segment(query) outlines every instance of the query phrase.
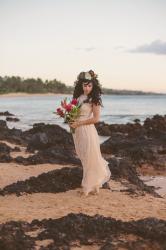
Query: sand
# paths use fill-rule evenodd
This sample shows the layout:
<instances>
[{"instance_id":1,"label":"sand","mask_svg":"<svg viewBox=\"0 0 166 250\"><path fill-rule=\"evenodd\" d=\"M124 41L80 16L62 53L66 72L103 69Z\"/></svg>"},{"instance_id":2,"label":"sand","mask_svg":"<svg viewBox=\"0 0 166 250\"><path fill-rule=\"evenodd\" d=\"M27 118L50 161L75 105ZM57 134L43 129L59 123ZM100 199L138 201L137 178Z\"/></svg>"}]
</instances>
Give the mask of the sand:
<instances>
[{"instance_id":1,"label":"sand","mask_svg":"<svg viewBox=\"0 0 166 250\"><path fill-rule=\"evenodd\" d=\"M79 188L74 190L70 190L66 192L58 193L41 193L25 194L21 196L17 197L16 195L7 195L3 197L0 197L0 223L12 220L24 220L30 222L34 219L55 218L59 218L68 214L69 213L84 213L90 215L100 214L104 216L111 217L125 221L134 220L140 219L148 217L155 217L161 219L166 219L166 200L159 198L155 198L150 195L146 194L145 196L135 197L131 197L123 192L119 192L119 183L112 181L110 183L115 191L111 191L106 189L101 189L99 195L90 195L87 197L80 195L79 191L82 190Z\"/></svg>"},{"instance_id":2,"label":"sand","mask_svg":"<svg viewBox=\"0 0 166 250\"><path fill-rule=\"evenodd\" d=\"M127 189L120 181L110 180L109 184L112 190L104 189L100 189L100 193L95 195L90 194L90 195L86 197L81 194L81 188L59 193L37 193L29 194L25 193L20 196L16 196L15 194L0 196L0 224L13 220L14 221L24 221L31 222L34 218L39 220L51 218L53 219L60 218L69 214L70 213L76 213L74 214L82 213L93 216L99 214L106 217L110 217L124 221L128 221L141 219L149 217L153 217L166 220L166 197L162 198L156 198L149 194L145 194L144 196L134 195L130 195L126 192L119 191ZM73 165L49 164L42 164L25 166L21 164L13 163L0 163L0 188L3 188L8 185L16 182L20 180L25 180L33 176L37 176L55 169L60 169L64 167L73 167ZM21 156L27 157L30 154L26 152L26 148L19 145L14 144L4 141L0 141L7 144L11 147L19 146L22 152L11 152L12 157ZM73 245L72 250L98 250L101 246L98 245L88 246L83 245L79 247ZM48 239L48 240L35 241L35 249L39 250L41 246L48 246L53 241ZM77 242L75 242L78 246Z\"/></svg>"},{"instance_id":3,"label":"sand","mask_svg":"<svg viewBox=\"0 0 166 250\"><path fill-rule=\"evenodd\" d=\"M20 97L24 96L22 97L27 96L34 96L32 95L37 96L53 96L57 95L59 96L63 95L67 95L69 94L55 93L29 93L19 92L17 93L12 93L4 94L0 94L0 98L3 97L18 97L22 96Z\"/></svg>"},{"instance_id":4,"label":"sand","mask_svg":"<svg viewBox=\"0 0 166 250\"><path fill-rule=\"evenodd\" d=\"M134 220L150 217L155 217L161 219L166 219L166 199L162 198L157 198L147 194L144 196L131 196L126 192L120 192L121 189L127 188L117 181L111 180L109 183L112 190L104 189L100 189L100 193L97 195L90 195L87 197L82 196L80 192L82 188L77 188L77 189L59 193L42 193L24 194L18 197L14 194L10 195L0 196L0 223L6 222L12 220L24 220L30 222L34 219L38 219L41 220L45 218L59 218L66 215L71 212L76 213L84 213L90 215L101 214L99 215L108 216L125 221ZM65 167L72 167L72 165L48 164L42 164L25 166L20 164L10 163L0 163L0 189L19 180L25 180L32 176L37 176L42 173L50 171L54 169L59 169Z\"/></svg>"}]
</instances>

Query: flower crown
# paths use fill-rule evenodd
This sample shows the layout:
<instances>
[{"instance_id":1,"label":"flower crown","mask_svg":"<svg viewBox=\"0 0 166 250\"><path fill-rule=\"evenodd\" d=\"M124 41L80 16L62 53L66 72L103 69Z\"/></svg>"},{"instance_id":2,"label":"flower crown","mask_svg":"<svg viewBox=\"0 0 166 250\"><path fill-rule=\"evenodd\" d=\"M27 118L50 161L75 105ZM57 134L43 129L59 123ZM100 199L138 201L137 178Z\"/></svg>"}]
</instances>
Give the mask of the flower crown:
<instances>
[{"instance_id":1,"label":"flower crown","mask_svg":"<svg viewBox=\"0 0 166 250\"><path fill-rule=\"evenodd\" d=\"M94 73L95 72L91 70L87 72L82 72L78 75L77 79L80 80L90 81L95 78L97 78L97 75Z\"/></svg>"}]
</instances>

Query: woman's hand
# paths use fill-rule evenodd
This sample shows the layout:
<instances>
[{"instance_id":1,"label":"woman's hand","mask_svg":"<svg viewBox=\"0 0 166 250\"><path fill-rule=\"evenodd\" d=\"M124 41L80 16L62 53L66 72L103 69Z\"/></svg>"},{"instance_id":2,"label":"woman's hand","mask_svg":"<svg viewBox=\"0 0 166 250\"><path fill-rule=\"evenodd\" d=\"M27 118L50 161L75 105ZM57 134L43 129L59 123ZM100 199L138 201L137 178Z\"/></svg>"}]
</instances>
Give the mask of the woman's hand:
<instances>
[{"instance_id":1,"label":"woman's hand","mask_svg":"<svg viewBox=\"0 0 166 250\"><path fill-rule=\"evenodd\" d=\"M74 122L69 122L69 126L73 128L77 128L79 125L80 127L80 125L79 121L72 121Z\"/></svg>"}]
</instances>

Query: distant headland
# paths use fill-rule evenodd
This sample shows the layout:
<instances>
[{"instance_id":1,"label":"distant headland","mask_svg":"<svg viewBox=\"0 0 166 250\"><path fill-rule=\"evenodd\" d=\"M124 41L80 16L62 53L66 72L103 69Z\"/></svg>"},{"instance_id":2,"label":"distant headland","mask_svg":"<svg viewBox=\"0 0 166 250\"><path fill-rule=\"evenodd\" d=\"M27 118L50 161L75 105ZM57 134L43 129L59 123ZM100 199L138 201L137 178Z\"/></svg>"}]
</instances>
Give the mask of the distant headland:
<instances>
[{"instance_id":1,"label":"distant headland","mask_svg":"<svg viewBox=\"0 0 166 250\"><path fill-rule=\"evenodd\" d=\"M40 78L22 78L18 76L9 76L1 77L0 75L0 93L1 95L6 94L17 93L38 94L46 94L50 93L55 94L72 94L74 89L74 86L70 86L55 79L51 80L46 80L44 81ZM126 89L121 90L102 87L103 94L114 95L162 95L166 94L166 93L146 92L139 90L124 90Z\"/></svg>"}]
</instances>

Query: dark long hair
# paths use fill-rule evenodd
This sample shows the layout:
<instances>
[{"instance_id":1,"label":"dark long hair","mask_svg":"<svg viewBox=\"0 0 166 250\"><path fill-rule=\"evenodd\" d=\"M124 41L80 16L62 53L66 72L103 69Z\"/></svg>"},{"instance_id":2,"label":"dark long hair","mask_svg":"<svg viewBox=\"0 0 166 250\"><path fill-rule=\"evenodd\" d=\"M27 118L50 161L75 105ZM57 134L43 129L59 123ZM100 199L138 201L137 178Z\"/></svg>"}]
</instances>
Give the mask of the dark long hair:
<instances>
[{"instance_id":1,"label":"dark long hair","mask_svg":"<svg viewBox=\"0 0 166 250\"><path fill-rule=\"evenodd\" d=\"M77 98L82 94L84 94L83 88L82 84L85 82L89 83L90 82L92 83L93 87L92 86L92 91L88 94L87 99L83 102L93 103L100 106L104 107L102 103L101 94L103 94L101 87L101 85L98 80L96 75L93 70L88 71L88 72L91 76L91 80L84 79L84 77L83 77L85 72L81 72L78 76L76 81L74 83L75 89L74 87L73 98Z\"/></svg>"}]
</instances>

